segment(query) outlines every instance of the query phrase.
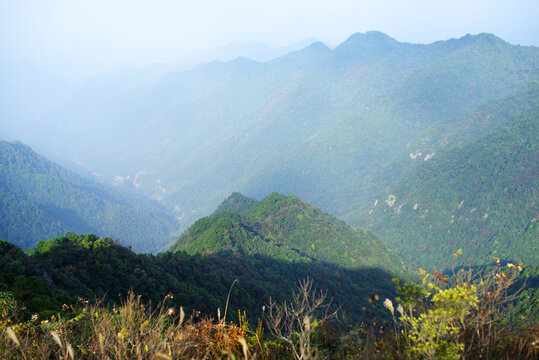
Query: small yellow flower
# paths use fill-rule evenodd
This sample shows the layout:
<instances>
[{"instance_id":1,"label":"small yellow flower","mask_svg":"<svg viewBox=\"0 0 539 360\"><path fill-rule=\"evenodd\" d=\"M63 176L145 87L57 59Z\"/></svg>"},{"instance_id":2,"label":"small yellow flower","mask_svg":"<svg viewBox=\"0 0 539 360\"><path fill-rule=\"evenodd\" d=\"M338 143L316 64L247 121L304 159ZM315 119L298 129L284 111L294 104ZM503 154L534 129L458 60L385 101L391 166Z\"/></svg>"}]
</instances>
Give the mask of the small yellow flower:
<instances>
[{"instance_id":1,"label":"small yellow flower","mask_svg":"<svg viewBox=\"0 0 539 360\"><path fill-rule=\"evenodd\" d=\"M127 334L127 329L124 327L122 327L122 328L118 334L117 335L118 339L123 340L124 340Z\"/></svg>"}]
</instances>

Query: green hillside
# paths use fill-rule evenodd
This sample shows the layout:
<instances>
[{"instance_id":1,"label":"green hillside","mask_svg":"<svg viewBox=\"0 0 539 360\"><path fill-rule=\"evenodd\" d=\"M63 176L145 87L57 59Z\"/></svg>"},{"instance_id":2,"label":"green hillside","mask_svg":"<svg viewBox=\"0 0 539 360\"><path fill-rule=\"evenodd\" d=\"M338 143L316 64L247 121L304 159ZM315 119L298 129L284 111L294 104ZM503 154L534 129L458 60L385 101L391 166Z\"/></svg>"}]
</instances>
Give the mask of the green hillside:
<instances>
[{"instance_id":1,"label":"green hillside","mask_svg":"<svg viewBox=\"0 0 539 360\"><path fill-rule=\"evenodd\" d=\"M177 226L172 216L156 203L135 195L90 181L49 161L36 153L22 143L0 141L0 238L7 240L22 248L32 248L41 240L56 236L69 231L88 232L119 238L122 244L130 245L137 251L158 251L165 247L173 238L173 232Z\"/></svg>"},{"instance_id":2,"label":"green hillside","mask_svg":"<svg viewBox=\"0 0 539 360\"><path fill-rule=\"evenodd\" d=\"M198 220L180 236L176 244L171 247L171 251L183 250L190 254L211 254L223 251L231 251L252 256L266 256L286 262L316 263L320 262L353 269L368 267L376 267L398 272L402 267L400 260L389 250L386 244L371 233L356 229L331 215L306 203L294 196L274 193L257 202L238 193L234 193L222 203L218 210L212 215Z\"/></svg>"},{"instance_id":3,"label":"green hillside","mask_svg":"<svg viewBox=\"0 0 539 360\"><path fill-rule=\"evenodd\" d=\"M398 50L391 51L374 64L357 66L362 71L348 74L356 82L341 98L346 99L353 94L354 102L348 104L348 113L338 116L336 121L274 159L253 177L242 191L247 194L259 198L272 191L295 194L321 208L339 216L367 205L376 195L409 171L409 143L425 138L424 133L436 125L442 133L452 133L461 119L467 119L488 102L509 96L522 87L528 86L529 81L537 78L539 55L536 48L515 47L489 34L482 34L423 46L401 44ZM478 127L476 136L488 133L488 128ZM537 93L537 86L532 90Z\"/></svg>"},{"instance_id":4,"label":"green hillside","mask_svg":"<svg viewBox=\"0 0 539 360\"><path fill-rule=\"evenodd\" d=\"M394 309L391 301L397 295L392 289L390 274L379 269L370 268L348 269L318 262L306 263L281 261L260 255L251 256L229 251L202 256L192 256L182 252L168 252L155 256L135 253L117 244L110 238L69 233L64 236L41 242L27 255L13 245L0 240L0 294L3 326L17 332L14 348L12 334L1 338L1 352L17 359L21 353L35 355L40 350L62 352L50 337L60 333L63 340L76 345L78 358L93 358L99 343L102 355L110 353L119 358L131 358L142 353L149 359L148 352L156 347L162 350L163 342L147 335L152 332L170 335L171 344L179 345L188 343L202 353L209 346L220 349L212 358L230 357L230 351L223 355L223 342L236 339L231 329L239 330L235 336L246 336L251 352L260 351L268 359L291 358L290 347L267 331L272 317L268 302L270 297L279 302L295 303L290 294L297 284L297 279L313 278L317 289L325 289L332 301L331 312L340 304L339 321L322 322L323 312L283 319L285 326L294 320L312 325L311 343L332 359L348 359L351 355L363 358L413 358L414 333L408 335L406 316L400 316L392 330L390 314ZM516 353L518 358L533 359L534 333L537 323L538 290L538 267L526 267L521 271L500 266L476 286L460 282L446 287L432 280L423 287L400 283L399 295L406 295L405 301L420 304L414 318L423 323L444 311L450 320L443 321L460 336L452 342L466 344L465 352L476 358L488 353L493 358L510 358ZM518 283L509 292L526 282L526 287L517 301L502 306L508 284L499 281L500 273L507 275L506 281ZM479 297L477 308L471 312L458 294L464 290ZM480 340L465 341L479 330L485 330L489 337L487 345ZM117 356L112 345L117 338L119 346L132 350L129 356ZM300 305L309 306L318 298L313 291L298 300ZM437 296L424 308L420 299L430 298L433 287ZM192 329L194 337L185 337L183 329ZM448 299L446 304L439 301L441 295ZM173 313L180 308L180 321ZM444 331L430 330L433 336ZM217 322L216 315L227 320ZM178 356L183 357L186 353L178 351ZM136 295L126 296L131 290Z\"/></svg>"},{"instance_id":5,"label":"green hillside","mask_svg":"<svg viewBox=\"0 0 539 360\"><path fill-rule=\"evenodd\" d=\"M356 33L333 50L321 43L315 43L304 49L262 64L242 57L231 61L202 64L190 71L169 73L159 81L127 90L109 83L80 91L43 120L42 139L35 146L68 163L83 163L84 171L102 173L105 181L137 189L173 211L185 227L202 216L209 215L228 194L236 190L260 200L272 192L292 193L327 211L340 216L365 205L390 182L398 180L371 181L373 174L394 161L407 150L406 145L434 124L467 117L486 103L512 93L538 76L539 50L535 47L514 46L490 34L471 35L425 45L402 43L380 32ZM75 139L66 145L61 139Z\"/></svg>"},{"instance_id":6,"label":"green hillside","mask_svg":"<svg viewBox=\"0 0 539 360\"><path fill-rule=\"evenodd\" d=\"M462 247L464 253L462 265L476 265L487 264L495 257L526 264L537 264L539 260L539 229L537 225L539 189L539 152L537 140L539 136L539 111L538 92L533 90L527 99L511 109L501 125L486 135L464 146L444 152L421 164L415 171L379 195L358 217L363 224L390 243L409 263L425 267L448 268L450 264L451 253Z\"/></svg>"},{"instance_id":7,"label":"green hillside","mask_svg":"<svg viewBox=\"0 0 539 360\"><path fill-rule=\"evenodd\" d=\"M238 309L246 310L250 318L256 320L270 297L281 300L288 299L299 280L311 277L318 287L326 290L335 303L342 306L351 322L368 317L363 307L368 306L371 293L386 297L395 295L391 279L395 275L405 275L405 270L402 264L383 242L371 233L356 229L291 195L272 194L260 202L234 192L211 216L200 219L181 235L169 251L155 255L137 254L108 237L100 238L94 235L80 235L70 232L63 236L39 242L27 257L10 243L2 242L0 289L9 290L32 311L45 312L57 308L63 303L73 303L78 295L90 299L106 297L106 302L117 302L117 294L125 294L131 290L157 305L169 292L174 295L174 303L189 311L198 310L209 316L214 315L217 308L224 308L230 285L237 279L239 283L234 286L230 304L233 315Z\"/></svg>"},{"instance_id":8,"label":"green hillside","mask_svg":"<svg viewBox=\"0 0 539 360\"><path fill-rule=\"evenodd\" d=\"M526 84L514 92L500 98L488 102L476 109L471 115L458 118L444 119L436 122L413 137L400 152L382 166L373 169L347 195L356 201L349 201L348 206L339 209L342 218L350 224L364 226L362 210L374 201L375 196L424 163L446 151L466 145L490 132L506 122L512 117L523 111L532 111L537 108L539 101L539 83L531 82Z\"/></svg>"},{"instance_id":9,"label":"green hillside","mask_svg":"<svg viewBox=\"0 0 539 360\"><path fill-rule=\"evenodd\" d=\"M27 313L55 314L64 303L75 304L78 296L90 300L104 297L106 303L119 303L118 294L125 296L131 289L145 300L158 305L170 292L174 297L170 305L183 306L187 313L196 310L202 312L204 316L215 316L218 308L223 311L226 304L229 288L235 280L239 281L232 289L229 312L231 318L237 318L238 310L246 310L249 318L255 320L263 315L262 308L271 297L280 301L288 298L300 279L313 278L318 288L327 290L330 297L346 311L349 321L356 321L368 316L362 308L368 305L370 294L377 294L381 297L394 296L391 274L380 269L367 267L349 269L319 262L303 263L291 263L266 256L242 254L230 251L222 251L204 256L192 256L182 251L164 253L157 255L136 254L130 250L117 244L110 238L99 238L94 235L79 235L70 232L64 236L40 242L34 251L27 256L11 244L0 241L0 291L9 291L28 308Z\"/></svg>"}]
</instances>

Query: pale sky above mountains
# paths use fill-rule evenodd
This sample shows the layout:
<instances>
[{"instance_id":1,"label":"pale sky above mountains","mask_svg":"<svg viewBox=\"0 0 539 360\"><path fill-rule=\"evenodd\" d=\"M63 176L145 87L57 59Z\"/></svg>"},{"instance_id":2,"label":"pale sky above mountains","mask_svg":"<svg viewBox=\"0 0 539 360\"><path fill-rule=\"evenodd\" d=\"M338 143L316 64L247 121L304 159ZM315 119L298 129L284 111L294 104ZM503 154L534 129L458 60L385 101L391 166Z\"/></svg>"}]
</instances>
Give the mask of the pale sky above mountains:
<instances>
[{"instance_id":1,"label":"pale sky above mountains","mask_svg":"<svg viewBox=\"0 0 539 360\"><path fill-rule=\"evenodd\" d=\"M317 38L329 44L337 45L353 33L376 30L384 32L400 41L423 43L460 37L468 33L490 32L514 44L539 46L539 0L454 0L450 1L432 0L380 0L376 1L356 0L334 0L330 1L310 0L200 0L196 1L176 0L0 0L0 57L32 59L52 65L73 68L99 69L127 64L142 65L157 62L168 62L191 53L221 46L234 41L260 41L277 48L311 37Z\"/></svg>"}]
</instances>

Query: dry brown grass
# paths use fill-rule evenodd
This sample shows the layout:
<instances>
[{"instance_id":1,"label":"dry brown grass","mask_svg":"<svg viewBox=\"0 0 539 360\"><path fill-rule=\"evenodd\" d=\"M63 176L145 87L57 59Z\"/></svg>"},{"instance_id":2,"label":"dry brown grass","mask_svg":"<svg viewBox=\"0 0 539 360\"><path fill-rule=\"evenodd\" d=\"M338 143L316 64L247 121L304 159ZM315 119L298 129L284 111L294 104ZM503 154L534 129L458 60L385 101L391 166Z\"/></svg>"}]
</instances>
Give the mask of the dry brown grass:
<instances>
[{"instance_id":1,"label":"dry brown grass","mask_svg":"<svg viewBox=\"0 0 539 360\"><path fill-rule=\"evenodd\" d=\"M99 303L91 304L83 300L77 309L65 309L64 313L42 322L36 317L25 321L17 315L20 311L16 304L0 304L0 359L36 359L40 360L59 359L116 359L120 360L143 359L323 359L414 359L413 344L408 335L411 330L410 321L435 310L436 302L425 301L425 291L419 291L420 285L400 285L404 307L388 300L383 303L394 319L394 326L374 318L370 325L365 323L353 330L344 332L333 331L332 324L326 321L335 315L324 311L314 314L318 309L327 310L324 292L315 292L310 280L302 281L291 303L280 305L270 302L266 322L275 339L264 338L261 318L254 331L248 325L246 314L239 313L239 325L228 321L217 312L217 319L199 318L196 313L186 316L182 308L176 309L166 306L168 297L156 306L143 303L139 297L131 292L120 305L108 308ZM506 323L510 303L518 296L518 291L510 291L517 278L518 270L499 268L481 278L472 278L471 272L461 272L451 283L441 274L432 274L431 296L443 289L464 287L471 291L471 284L475 283L473 296L478 298L468 309L468 313L448 322L454 329L451 337L446 337L444 341L463 344L463 350L458 352L455 358L470 359L535 359L539 357L539 323ZM419 296L416 302L411 296L404 302L406 292ZM379 299L373 294L371 301L373 308Z\"/></svg>"},{"instance_id":2,"label":"dry brown grass","mask_svg":"<svg viewBox=\"0 0 539 360\"><path fill-rule=\"evenodd\" d=\"M186 319L183 309L168 308L162 304L156 310L141 302L140 297L130 293L121 306L115 307L111 310L99 305L89 305L80 310L80 315L73 319L67 321L58 316L52 321L18 323L12 326L5 326L5 335L0 338L0 357L4 359L127 359L206 359L229 358L254 358L247 347L245 330L234 324L222 321L216 322L211 319L195 320L195 313Z\"/></svg>"}]
</instances>

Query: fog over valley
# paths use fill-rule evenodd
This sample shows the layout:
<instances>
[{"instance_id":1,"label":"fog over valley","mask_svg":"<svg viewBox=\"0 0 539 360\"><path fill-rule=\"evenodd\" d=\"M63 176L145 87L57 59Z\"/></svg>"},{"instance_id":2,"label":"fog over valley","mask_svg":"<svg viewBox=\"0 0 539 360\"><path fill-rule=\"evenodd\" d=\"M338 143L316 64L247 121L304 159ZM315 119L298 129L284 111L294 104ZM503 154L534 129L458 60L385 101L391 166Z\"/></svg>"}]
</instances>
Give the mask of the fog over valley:
<instances>
[{"instance_id":1,"label":"fog over valley","mask_svg":"<svg viewBox=\"0 0 539 360\"><path fill-rule=\"evenodd\" d=\"M168 0L0 2L0 358L221 359L378 359L533 359L539 357L539 141L539 3L535 1L410 1L260 2L247 0L184 2Z\"/></svg>"}]
</instances>

